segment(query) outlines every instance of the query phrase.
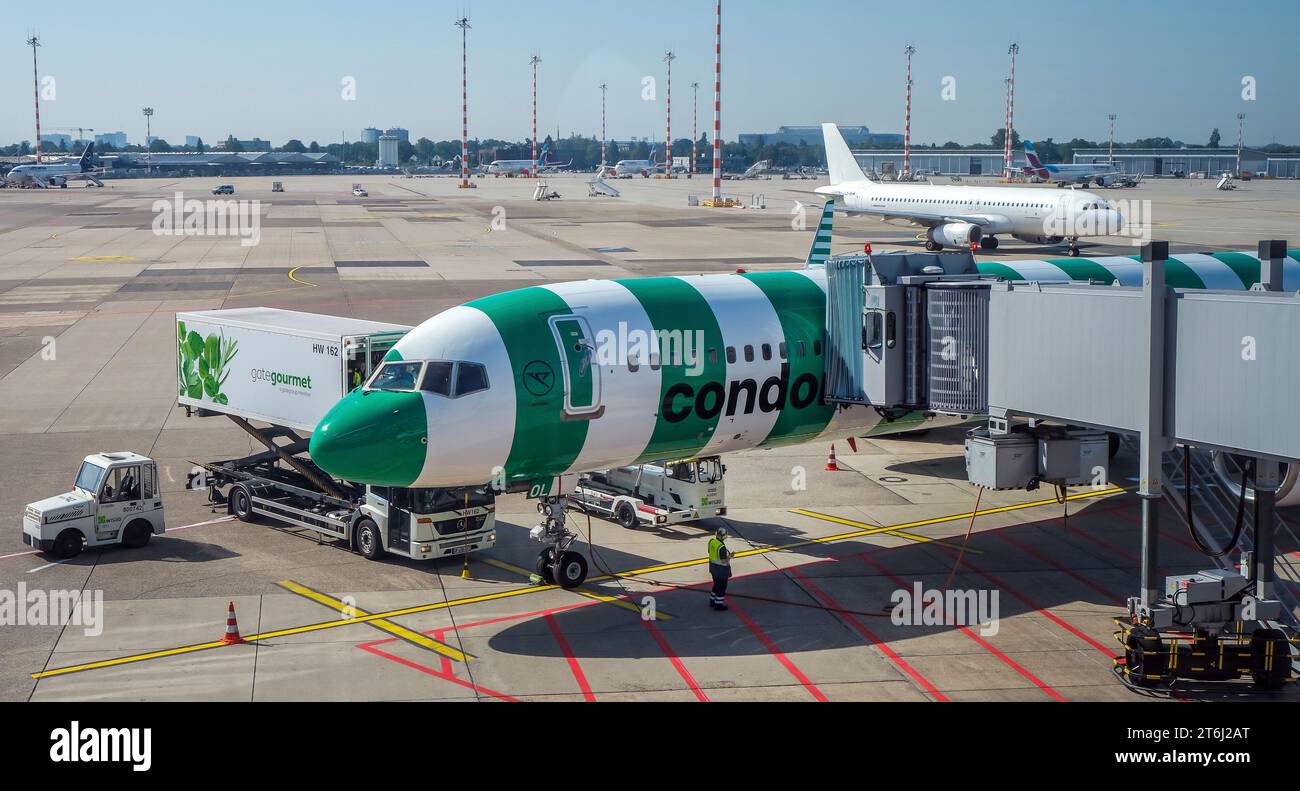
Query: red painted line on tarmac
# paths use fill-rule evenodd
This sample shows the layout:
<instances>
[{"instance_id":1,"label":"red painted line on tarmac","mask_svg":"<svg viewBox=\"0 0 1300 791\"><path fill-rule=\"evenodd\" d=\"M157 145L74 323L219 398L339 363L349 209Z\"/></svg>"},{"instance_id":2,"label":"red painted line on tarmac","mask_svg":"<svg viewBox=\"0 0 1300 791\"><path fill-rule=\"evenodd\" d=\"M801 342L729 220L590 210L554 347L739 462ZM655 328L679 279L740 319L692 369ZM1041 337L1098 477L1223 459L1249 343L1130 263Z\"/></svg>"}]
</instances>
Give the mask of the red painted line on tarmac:
<instances>
[{"instance_id":1,"label":"red painted line on tarmac","mask_svg":"<svg viewBox=\"0 0 1300 791\"><path fill-rule=\"evenodd\" d=\"M1059 702L1068 702L1066 698L1045 682L1040 679L985 640L968 627L960 627L960 630L973 640L1005 663L1033 684L1050 697Z\"/></svg>"},{"instance_id":2,"label":"red painted line on tarmac","mask_svg":"<svg viewBox=\"0 0 1300 791\"><path fill-rule=\"evenodd\" d=\"M662 651L672 664L692 692L700 702L711 702L684 664L672 649L655 624L651 621L642 619L642 622Z\"/></svg>"},{"instance_id":3,"label":"red painted line on tarmac","mask_svg":"<svg viewBox=\"0 0 1300 791\"><path fill-rule=\"evenodd\" d=\"M544 619L564 655L577 684L587 702L595 702L596 698L586 677L570 645L552 614L545 614Z\"/></svg>"},{"instance_id":4,"label":"red painted line on tarmac","mask_svg":"<svg viewBox=\"0 0 1300 791\"><path fill-rule=\"evenodd\" d=\"M1060 702L1066 702L1066 698L1045 682L1040 679L1028 670L992 645L968 627L962 626L959 630L1050 697ZM863 556L863 561L872 566L885 576L891 579L900 589L909 587L903 579L898 577L873 558Z\"/></svg>"},{"instance_id":5,"label":"red painted line on tarmac","mask_svg":"<svg viewBox=\"0 0 1300 791\"><path fill-rule=\"evenodd\" d=\"M1007 590L1011 595L1105 655L1108 659L1113 659L1115 652L1048 610L992 573L981 569L968 560L964 560L964 565L972 571L986 578L999 588Z\"/></svg>"},{"instance_id":6,"label":"red painted line on tarmac","mask_svg":"<svg viewBox=\"0 0 1300 791\"><path fill-rule=\"evenodd\" d=\"M832 613L839 616L915 682L941 702L951 702L948 697L892 649L854 616L846 612ZM816 585L794 566L787 570L802 583L822 604L835 610L844 610L831 595Z\"/></svg>"},{"instance_id":7,"label":"red painted line on tarmac","mask_svg":"<svg viewBox=\"0 0 1300 791\"><path fill-rule=\"evenodd\" d=\"M1198 554L1203 554L1199 547L1189 539L1161 528L1158 533L1163 537L1173 541ZM1122 518L1137 526L1141 526L1142 522L1141 518L1132 514L1126 513L1121 513Z\"/></svg>"},{"instance_id":8,"label":"red painted line on tarmac","mask_svg":"<svg viewBox=\"0 0 1300 791\"><path fill-rule=\"evenodd\" d=\"M759 640L770 654L779 661L804 688L819 702L829 702L827 698L769 637L745 611L733 603L730 608L742 621Z\"/></svg>"},{"instance_id":9,"label":"red painted line on tarmac","mask_svg":"<svg viewBox=\"0 0 1300 791\"><path fill-rule=\"evenodd\" d=\"M998 531L995 533L997 537L1030 556L1053 567L1102 595L1109 601L1116 601L1113 592L1106 590L1092 581L1071 569L1057 562L1048 556L1029 546Z\"/></svg>"},{"instance_id":10,"label":"red painted line on tarmac","mask_svg":"<svg viewBox=\"0 0 1300 791\"><path fill-rule=\"evenodd\" d=\"M407 667L437 678L456 684L507 702L520 702L519 700L504 694L458 678L453 675L445 674L427 666L396 656L376 647L374 643L359 644L358 647L371 653L388 659Z\"/></svg>"}]
</instances>

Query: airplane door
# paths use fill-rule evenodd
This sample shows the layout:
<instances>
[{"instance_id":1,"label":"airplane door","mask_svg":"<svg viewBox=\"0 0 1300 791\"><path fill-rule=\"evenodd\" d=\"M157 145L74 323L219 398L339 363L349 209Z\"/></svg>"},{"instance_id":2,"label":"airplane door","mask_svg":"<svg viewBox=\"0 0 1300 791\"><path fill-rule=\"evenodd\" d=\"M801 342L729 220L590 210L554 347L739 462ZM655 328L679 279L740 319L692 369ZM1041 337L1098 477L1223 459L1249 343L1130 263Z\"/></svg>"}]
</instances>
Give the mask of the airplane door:
<instances>
[{"instance_id":1,"label":"airplane door","mask_svg":"<svg viewBox=\"0 0 1300 791\"><path fill-rule=\"evenodd\" d=\"M565 414L570 417L591 419L598 417L602 411L601 400L600 369L596 359L596 346L588 322L583 318L571 315L551 317L550 324L559 350L565 388Z\"/></svg>"}]
</instances>

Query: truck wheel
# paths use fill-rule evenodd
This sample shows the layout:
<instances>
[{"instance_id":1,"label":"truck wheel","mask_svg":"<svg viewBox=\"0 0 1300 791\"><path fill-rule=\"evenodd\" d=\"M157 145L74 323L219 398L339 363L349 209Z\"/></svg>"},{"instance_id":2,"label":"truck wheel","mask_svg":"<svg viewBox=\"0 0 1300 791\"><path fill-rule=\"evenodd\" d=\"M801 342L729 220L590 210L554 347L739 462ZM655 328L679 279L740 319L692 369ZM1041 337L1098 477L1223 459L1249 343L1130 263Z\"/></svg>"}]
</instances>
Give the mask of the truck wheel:
<instances>
[{"instance_id":1,"label":"truck wheel","mask_svg":"<svg viewBox=\"0 0 1300 791\"><path fill-rule=\"evenodd\" d=\"M623 527L629 529L635 529L638 525L638 521L635 509L630 502L624 501L617 508L615 514L617 522Z\"/></svg>"},{"instance_id":2,"label":"truck wheel","mask_svg":"<svg viewBox=\"0 0 1300 791\"><path fill-rule=\"evenodd\" d=\"M359 521L356 527L356 543L357 549L367 560L378 560L385 554L379 529L375 522L367 518Z\"/></svg>"},{"instance_id":3,"label":"truck wheel","mask_svg":"<svg viewBox=\"0 0 1300 791\"><path fill-rule=\"evenodd\" d=\"M586 560L581 554L574 552L565 552L560 556L556 571L557 582L566 590L578 587L585 581L588 571L588 566Z\"/></svg>"},{"instance_id":4,"label":"truck wheel","mask_svg":"<svg viewBox=\"0 0 1300 791\"><path fill-rule=\"evenodd\" d=\"M248 523L252 522L253 518L251 498L246 488L240 484L231 489L229 500L230 513L242 521Z\"/></svg>"},{"instance_id":5,"label":"truck wheel","mask_svg":"<svg viewBox=\"0 0 1300 791\"><path fill-rule=\"evenodd\" d=\"M52 548L53 554L60 558L69 559L77 556L83 550L84 538L80 531L73 529L68 529L59 534Z\"/></svg>"},{"instance_id":6,"label":"truck wheel","mask_svg":"<svg viewBox=\"0 0 1300 791\"><path fill-rule=\"evenodd\" d=\"M1165 673L1165 662L1163 656L1163 648L1159 634L1147 627L1131 630L1126 642L1126 665L1128 669L1130 682L1136 686L1149 687L1158 682Z\"/></svg>"},{"instance_id":7,"label":"truck wheel","mask_svg":"<svg viewBox=\"0 0 1300 791\"><path fill-rule=\"evenodd\" d=\"M152 535L152 525L145 520L141 519L129 523L123 532L122 543L125 547L135 549L142 548L148 544Z\"/></svg>"},{"instance_id":8,"label":"truck wheel","mask_svg":"<svg viewBox=\"0 0 1300 791\"><path fill-rule=\"evenodd\" d=\"M552 585L556 582L554 573L555 557L555 549L552 547L548 547L540 553L535 564L535 570L538 576L541 577L546 584Z\"/></svg>"},{"instance_id":9,"label":"truck wheel","mask_svg":"<svg viewBox=\"0 0 1300 791\"><path fill-rule=\"evenodd\" d=\"M1265 690L1274 691L1281 689L1290 677L1291 662L1288 642L1285 634L1278 630L1267 629L1255 632L1251 639L1252 670L1251 675L1255 687Z\"/></svg>"}]
</instances>

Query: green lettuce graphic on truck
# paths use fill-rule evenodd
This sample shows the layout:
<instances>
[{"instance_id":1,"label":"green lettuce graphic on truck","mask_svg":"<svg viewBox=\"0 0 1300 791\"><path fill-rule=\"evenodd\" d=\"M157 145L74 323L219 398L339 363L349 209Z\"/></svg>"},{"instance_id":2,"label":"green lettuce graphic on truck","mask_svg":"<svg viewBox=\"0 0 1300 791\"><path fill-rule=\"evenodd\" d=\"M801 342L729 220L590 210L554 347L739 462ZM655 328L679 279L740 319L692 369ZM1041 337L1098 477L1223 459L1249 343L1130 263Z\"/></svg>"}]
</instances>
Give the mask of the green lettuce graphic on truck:
<instances>
[{"instance_id":1,"label":"green lettuce graphic on truck","mask_svg":"<svg viewBox=\"0 0 1300 791\"><path fill-rule=\"evenodd\" d=\"M236 341L224 339L224 334L212 334L205 338L196 331L188 331L185 322L177 322L178 364L178 391L180 395L196 400L202 400L205 396L214 403L228 406L229 398L220 390L229 376L229 364L237 354L238 345Z\"/></svg>"}]
</instances>

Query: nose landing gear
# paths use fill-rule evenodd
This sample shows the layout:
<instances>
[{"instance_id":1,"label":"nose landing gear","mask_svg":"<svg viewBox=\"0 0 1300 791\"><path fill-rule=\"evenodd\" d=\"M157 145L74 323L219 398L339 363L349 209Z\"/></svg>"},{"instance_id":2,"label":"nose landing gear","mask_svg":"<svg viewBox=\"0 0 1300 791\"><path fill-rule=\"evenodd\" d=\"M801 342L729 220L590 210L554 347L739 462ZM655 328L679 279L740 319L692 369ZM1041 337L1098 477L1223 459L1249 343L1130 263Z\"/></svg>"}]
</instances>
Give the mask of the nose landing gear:
<instances>
[{"instance_id":1,"label":"nose landing gear","mask_svg":"<svg viewBox=\"0 0 1300 791\"><path fill-rule=\"evenodd\" d=\"M530 531L530 536L535 540L549 545L540 552L535 565L536 580L548 584L557 584L566 589L576 588L585 581L588 573L588 563L583 555L571 549L578 536L567 528L566 520L568 497L544 498L538 505L538 510L544 520Z\"/></svg>"}]
</instances>

